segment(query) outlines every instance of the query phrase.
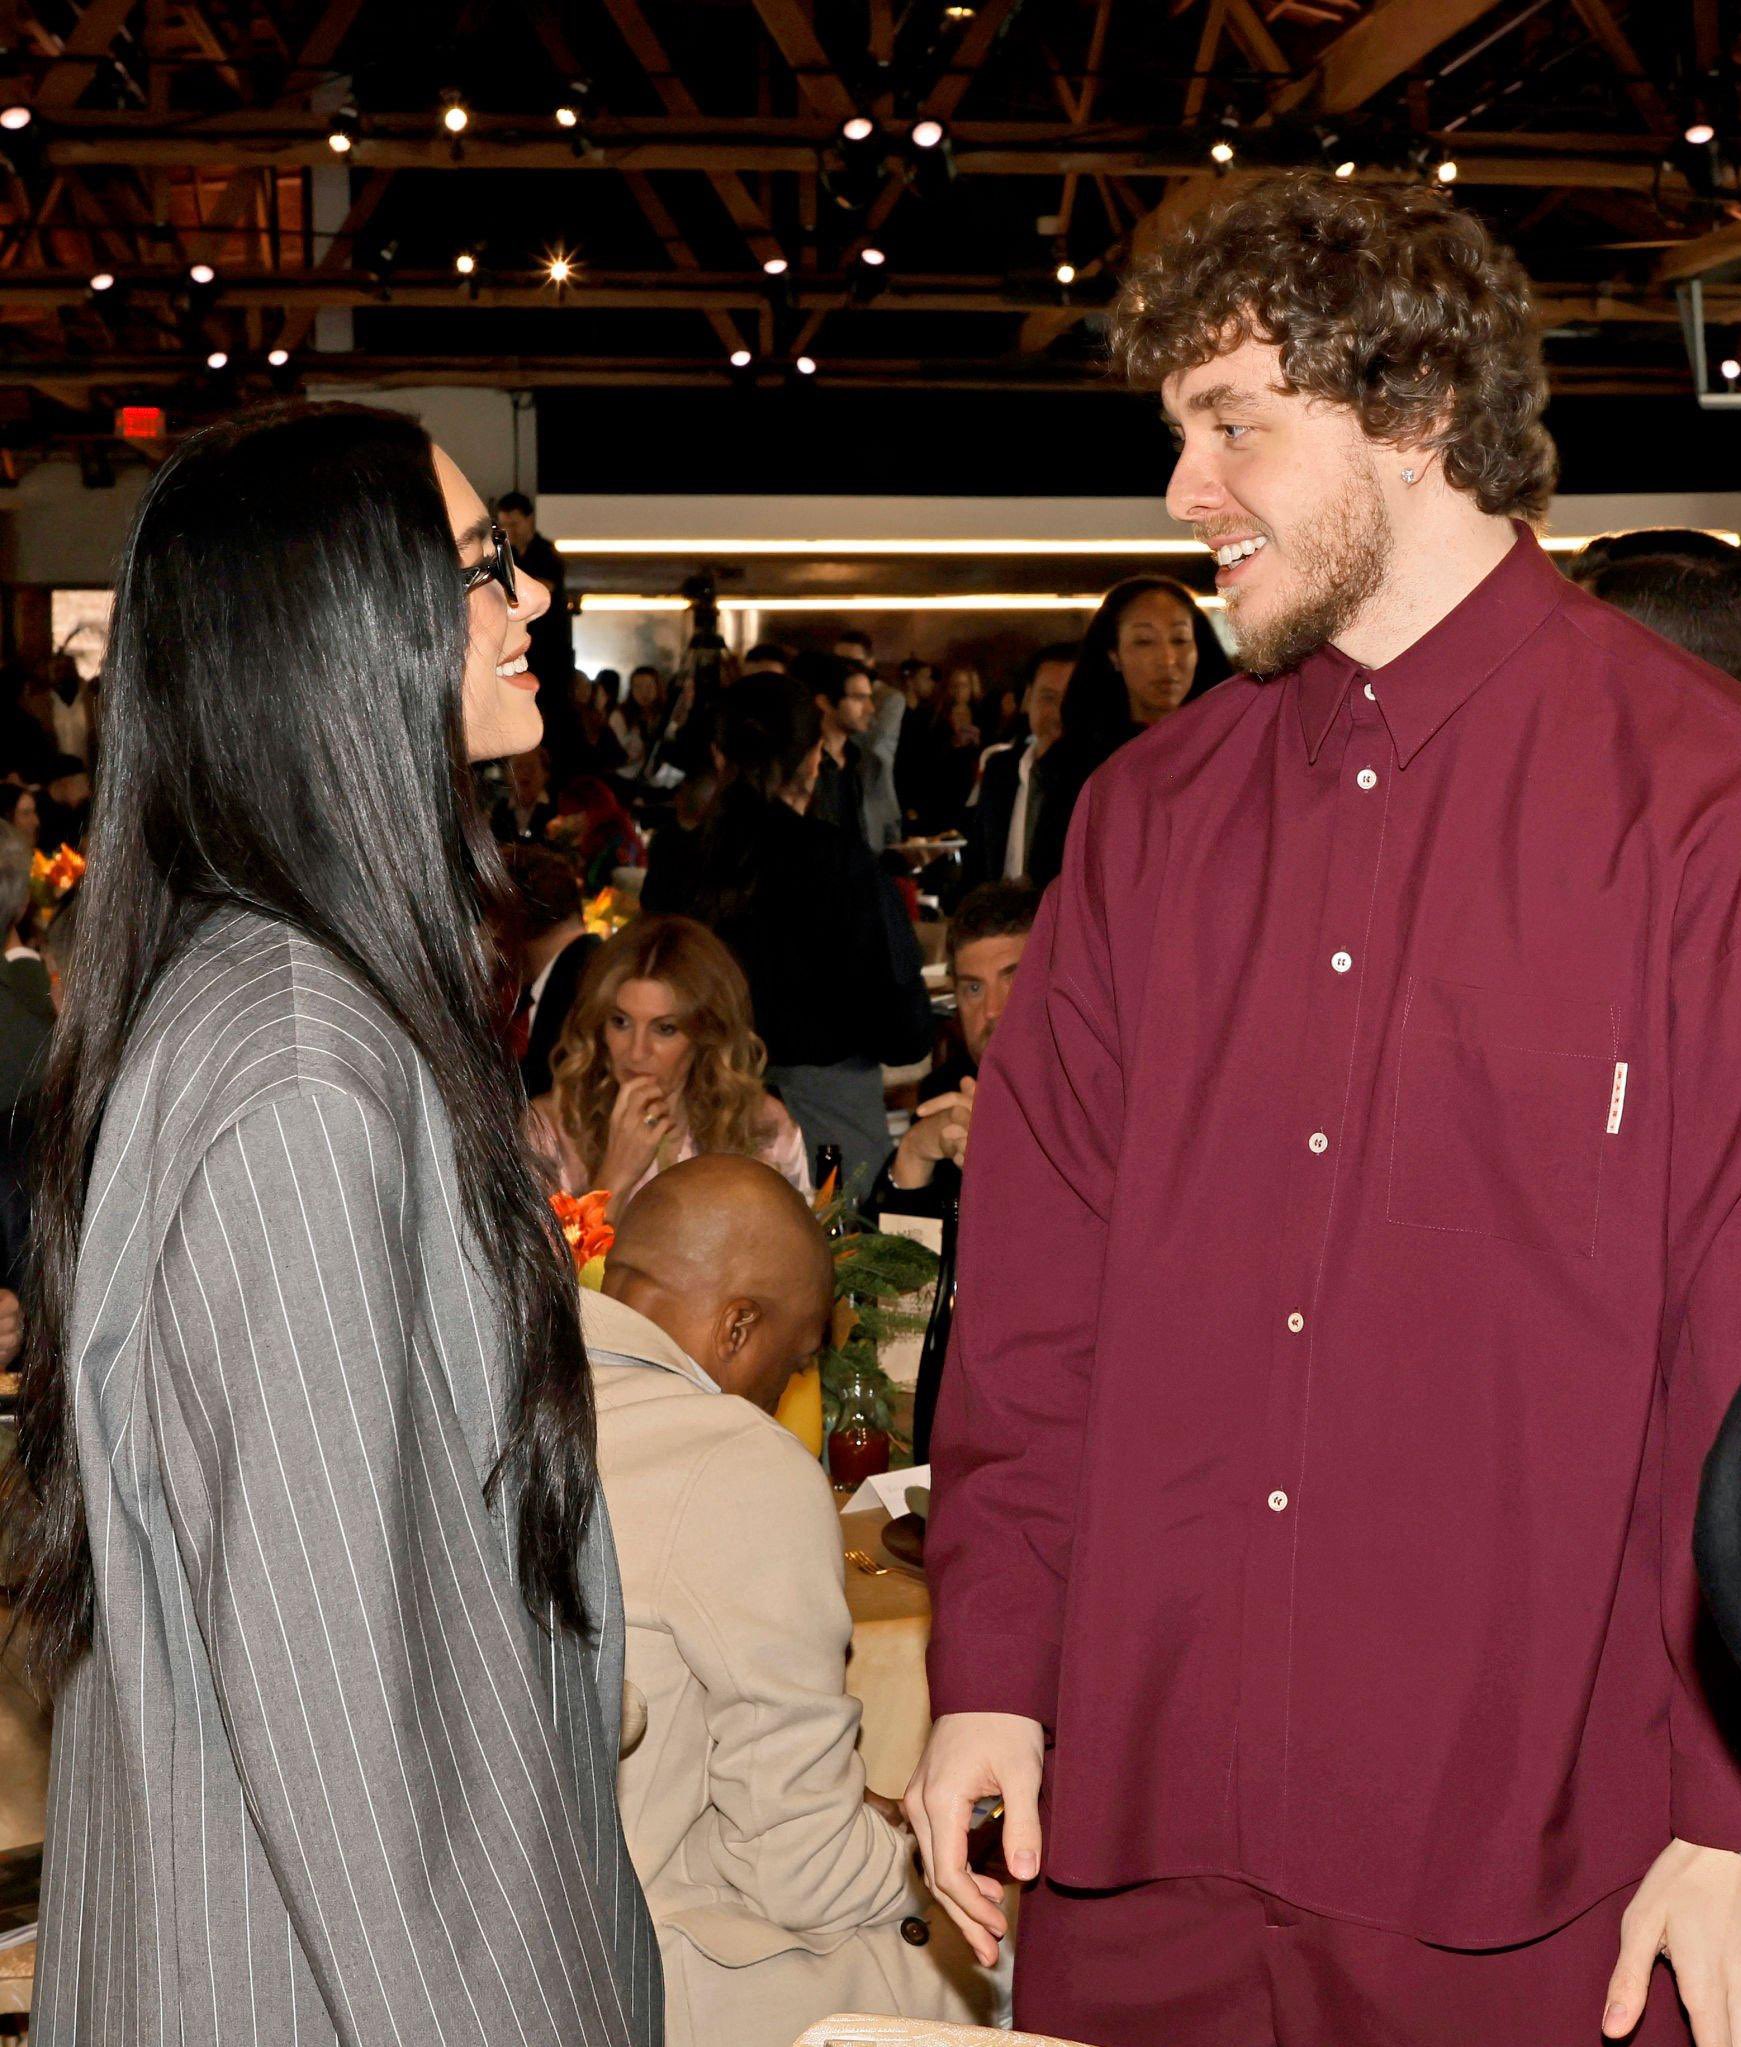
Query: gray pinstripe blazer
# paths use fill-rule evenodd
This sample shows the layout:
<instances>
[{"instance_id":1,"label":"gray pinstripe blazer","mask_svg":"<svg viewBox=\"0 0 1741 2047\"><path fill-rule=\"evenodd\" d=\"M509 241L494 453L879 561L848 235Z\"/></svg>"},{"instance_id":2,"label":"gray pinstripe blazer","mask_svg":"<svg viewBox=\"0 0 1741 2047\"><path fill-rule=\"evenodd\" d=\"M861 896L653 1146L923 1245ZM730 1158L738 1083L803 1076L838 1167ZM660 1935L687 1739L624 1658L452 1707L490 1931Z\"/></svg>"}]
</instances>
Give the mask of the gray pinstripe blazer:
<instances>
[{"instance_id":1,"label":"gray pinstripe blazer","mask_svg":"<svg viewBox=\"0 0 1741 2047\"><path fill-rule=\"evenodd\" d=\"M356 979L287 927L236 910L213 917L155 991L106 1114L91 1182L71 1327L78 1449L97 1580L96 1640L57 1704L33 2038L50 2047L475 2042L656 2047L663 2034L658 1949L621 1839L614 1800L623 1613L602 1501L583 1560L594 1638L550 1640L526 1614L511 1573L504 1507L485 1508L482 1483L499 1450L507 1393L493 1304L461 1217L450 1137L427 1070Z\"/></svg>"}]
</instances>

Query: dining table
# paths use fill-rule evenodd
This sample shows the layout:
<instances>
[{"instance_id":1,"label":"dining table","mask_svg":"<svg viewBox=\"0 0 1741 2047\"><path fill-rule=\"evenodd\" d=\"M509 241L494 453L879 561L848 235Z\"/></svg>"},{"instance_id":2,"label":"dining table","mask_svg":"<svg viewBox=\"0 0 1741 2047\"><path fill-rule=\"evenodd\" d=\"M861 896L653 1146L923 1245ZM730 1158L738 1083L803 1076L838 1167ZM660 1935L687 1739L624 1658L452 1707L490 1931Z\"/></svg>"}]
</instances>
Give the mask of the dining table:
<instances>
[{"instance_id":1,"label":"dining table","mask_svg":"<svg viewBox=\"0 0 1741 2047\"><path fill-rule=\"evenodd\" d=\"M922 1570L893 1555L881 1539L891 1517L878 1508L841 1515L842 1544L846 1557L846 1594L853 1625L845 1686L864 1708L859 1743L869 1789L896 1799L904 1792L931 1727L925 1665L932 1610Z\"/></svg>"}]
</instances>

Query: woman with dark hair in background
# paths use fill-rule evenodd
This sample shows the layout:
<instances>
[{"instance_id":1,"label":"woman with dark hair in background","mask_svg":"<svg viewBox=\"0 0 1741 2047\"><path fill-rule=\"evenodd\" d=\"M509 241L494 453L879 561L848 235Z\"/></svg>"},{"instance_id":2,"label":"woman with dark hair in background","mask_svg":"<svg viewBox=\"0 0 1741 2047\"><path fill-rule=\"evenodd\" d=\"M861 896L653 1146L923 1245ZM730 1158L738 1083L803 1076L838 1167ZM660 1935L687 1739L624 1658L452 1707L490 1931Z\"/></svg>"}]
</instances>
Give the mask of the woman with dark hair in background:
<instances>
[{"instance_id":1,"label":"woman with dark hair in background","mask_svg":"<svg viewBox=\"0 0 1741 2047\"><path fill-rule=\"evenodd\" d=\"M9 823L33 852L37 848L40 835L41 816L36 790L13 783L0 783L0 822Z\"/></svg>"},{"instance_id":2,"label":"woman with dark hair in background","mask_svg":"<svg viewBox=\"0 0 1741 2047\"><path fill-rule=\"evenodd\" d=\"M1034 832L1028 873L1044 888L1060 871L1068 826L1084 783L1119 747L1232 673L1231 665L1204 612L1184 585L1168 577L1145 575L1124 580L1106 594L1084 637L1082 653L1063 700L1063 735L1045 760L1045 802Z\"/></svg>"},{"instance_id":3,"label":"woman with dark hair in background","mask_svg":"<svg viewBox=\"0 0 1741 2047\"><path fill-rule=\"evenodd\" d=\"M917 943L890 883L876 868L864 843L806 814L822 746L820 713L810 691L797 680L765 673L745 678L721 697L715 743L721 785L698 833L664 830L655 839L642 898L647 908L691 913L725 940L749 978L756 1031L768 1050L767 1079L803 1130L812 1155L824 1142L840 1145L848 1183L867 1189L889 1148L881 1066L920 1059L930 1047L932 1025Z\"/></svg>"},{"instance_id":4,"label":"woman with dark hair in background","mask_svg":"<svg viewBox=\"0 0 1741 2047\"><path fill-rule=\"evenodd\" d=\"M594 1420L571 1264L519 1133L519 1096L491 1026L492 963L480 934L506 883L473 797L469 762L526 751L541 735L525 647L546 593L522 579L475 491L410 417L333 405L248 416L193 437L152 478L121 561L106 668L104 755L76 948L45 1087L19 1441L7 1512L28 1651L57 1696L33 2030L42 2042L368 2041L437 2035L654 2047L662 2026L657 1953L613 1809L623 1619L595 1475Z\"/></svg>"}]
</instances>

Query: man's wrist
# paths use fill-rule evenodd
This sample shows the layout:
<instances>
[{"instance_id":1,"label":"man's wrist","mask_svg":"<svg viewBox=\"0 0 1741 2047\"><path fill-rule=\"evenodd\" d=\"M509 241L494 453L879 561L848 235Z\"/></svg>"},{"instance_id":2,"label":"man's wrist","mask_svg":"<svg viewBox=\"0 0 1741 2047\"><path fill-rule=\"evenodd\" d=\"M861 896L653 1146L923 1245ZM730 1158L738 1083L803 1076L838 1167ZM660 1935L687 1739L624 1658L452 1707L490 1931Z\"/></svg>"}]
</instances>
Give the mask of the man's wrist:
<instances>
[{"instance_id":1,"label":"man's wrist","mask_svg":"<svg viewBox=\"0 0 1741 2047\"><path fill-rule=\"evenodd\" d=\"M904 1191L921 1189L930 1185L935 1171L936 1161L919 1149L918 1139L922 1126L916 1123L899 1140L890 1169L890 1177L894 1186Z\"/></svg>"}]
</instances>

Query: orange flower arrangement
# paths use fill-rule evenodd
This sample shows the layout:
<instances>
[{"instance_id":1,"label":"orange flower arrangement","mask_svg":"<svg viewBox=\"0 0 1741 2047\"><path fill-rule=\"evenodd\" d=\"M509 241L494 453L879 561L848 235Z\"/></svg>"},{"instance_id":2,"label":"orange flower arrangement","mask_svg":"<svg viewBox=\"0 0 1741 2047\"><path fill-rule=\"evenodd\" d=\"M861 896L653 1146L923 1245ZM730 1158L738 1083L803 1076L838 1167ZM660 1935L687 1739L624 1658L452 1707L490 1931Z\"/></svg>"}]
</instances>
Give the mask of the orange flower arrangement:
<instances>
[{"instance_id":1,"label":"orange flower arrangement","mask_svg":"<svg viewBox=\"0 0 1741 2047\"><path fill-rule=\"evenodd\" d=\"M579 1198L559 1191L549 1197L563 1235L570 1248L581 1283L596 1290L601 1286L605 1258L614 1244L615 1230L605 1219L610 1196L607 1190L594 1190Z\"/></svg>"},{"instance_id":2,"label":"orange flower arrangement","mask_svg":"<svg viewBox=\"0 0 1741 2047\"><path fill-rule=\"evenodd\" d=\"M30 878L31 899L40 910L50 908L69 892L86 872L86 858L75 848L63 843L51 857L38 850L33 854Z\"/></svg>"}]
</instances>

